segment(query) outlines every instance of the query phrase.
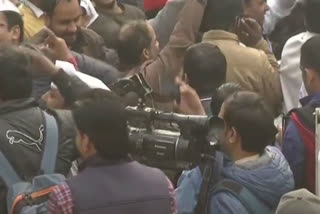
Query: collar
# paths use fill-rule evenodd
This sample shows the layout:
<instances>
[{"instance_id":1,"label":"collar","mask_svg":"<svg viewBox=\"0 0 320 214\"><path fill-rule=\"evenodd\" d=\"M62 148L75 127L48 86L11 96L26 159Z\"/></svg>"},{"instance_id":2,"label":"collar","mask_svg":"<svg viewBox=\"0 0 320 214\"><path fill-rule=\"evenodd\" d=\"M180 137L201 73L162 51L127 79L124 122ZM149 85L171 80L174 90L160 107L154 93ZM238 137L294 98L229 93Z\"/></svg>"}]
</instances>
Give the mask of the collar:
<instances>
[{"instance_id":1,"label":"collar","mask_svg":"<svg viewBox=\"0 0 320 214\"><path fill-rule=\"evenodd\" d=\"M260 155L258 154L255 155L241 159L235 162L236 165L243 165L248 162L250 161L254 161L258 159L259 159Z\"/></svg>"},{"instance_id":2,"label":"collar","mask_svg":"<svg viewBox=\"0 0 320 214\"><path fill-rule=\"evenodd\" d=\"M319 103L320 101L320 92L319 92L317 93L316 93L312 95L307 96L301 99L300 100L300 104L301 102L302 106L304 106L308 104L314 105L312 104Z\"/></svg>"},{"instance_id":3,"label":"collar","mask_svg":"<svg viewBox=\"0 0 320 214\"><path fill-rule=\"evenodd\" d=\"M107 160L103 158L98 155L95 155L95 156L88 158L90 159L85 160L81 163L80 163L78 168L80 172L89 167L95 167L110 166L117 165L133 161L130 157L126 158L127 159L117 160Z\"/></svg>"},{"instance_id":4,"label":"collar","mask_svg":"<svg viewBox=\"0 0 320 214\"><path fill-rule=\"evenodd\" d=\"M24 3L25 5L31 9L36 17L39 18L44 15L44 12L39 8L35 5L29 1L27 0L25 0Z\"/></svg>"},{"instance_id":5,"label":"collar","mask_svg":"<svg viewBox=\"0 0 320 214\"><path fill-rule=\"evenodd\" d=\"M207 32L203 35L203 42L208 42L214 40L229 40L233 41L237 43L240 43L238 36L236 34L221 30L211 30Z\"/></svg>"},{"instance_id":6,"label":"collar","mask_svg":"<svg viewBox=\"0 0 320 214\"><path fill-rule=\"evenodd\" d=\"M20 99L12 100L5 102L1 104L0 105L0 115L3 114L9 113L10 112L17 111L33 107L36 107L37 105L36 101L32 98L28 98L24 99Z\"/></svg>"}]
</instances>

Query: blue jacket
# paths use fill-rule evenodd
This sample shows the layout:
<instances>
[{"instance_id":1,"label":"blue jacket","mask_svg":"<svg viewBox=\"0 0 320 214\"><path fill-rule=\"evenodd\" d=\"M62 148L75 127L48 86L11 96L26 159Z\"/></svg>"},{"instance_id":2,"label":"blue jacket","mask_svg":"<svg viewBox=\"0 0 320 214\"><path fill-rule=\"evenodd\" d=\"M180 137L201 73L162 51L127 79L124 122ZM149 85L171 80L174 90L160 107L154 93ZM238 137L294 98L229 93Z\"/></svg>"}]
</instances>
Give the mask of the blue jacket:
<instances>
[{"instance_id":1,"label":"blue jacket","mask_svg":"<svg viewBox=\"0 0 320 214\"><path fill-rule=\"evenodd\" d=\"M222 163L220 160L222 156L221 153L217 154L217 159L214 171L214 183L224 178L231 179L237 182L245 187L255 195L259 200L272 209L276 208L282 195L294 189L294 182L292 173L288 164L281 152L276 147L268 147L263 155L258 160L246 162L244 166L237 166L231 161L224 157ZM192 214L197 202L197 197L199 193L202 181L202 175L198 167L190 171L184 172L178 183L178 187L176 191L178 210L178 214ZM246 209L239 200L229 193L227 192L219 192L210 197L209 206L209 214L237 214L248 213ZM218 164L222 164L220 168Z\"/></svg>"},{"instance_id":2,"label":"blue jacket","mask_svg":"<svg viewBox=\"0 0 320 214\"><path fill-rule=\"evenodd\" d=\"M290 119L287 124L286 131L285 129L284 139L282 147L282 151L288 162L292 170L294 176L296 189L300 189L303 185L305 172L305 148L304 143L297 126L294 122ZM320 93L314 94L316 95L306 97L301 100L300 101L303 106L310 104L314 107L320 107Z\"/></svg>"}]
</instances>

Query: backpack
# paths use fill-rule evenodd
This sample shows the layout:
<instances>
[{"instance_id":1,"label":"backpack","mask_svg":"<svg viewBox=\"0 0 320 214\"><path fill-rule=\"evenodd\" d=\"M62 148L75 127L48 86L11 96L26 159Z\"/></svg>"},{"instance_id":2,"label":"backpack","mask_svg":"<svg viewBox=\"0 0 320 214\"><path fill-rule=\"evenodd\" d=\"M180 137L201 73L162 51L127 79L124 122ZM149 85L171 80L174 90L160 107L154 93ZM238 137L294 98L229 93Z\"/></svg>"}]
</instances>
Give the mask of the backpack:
<instances>
[{"instance_id":1,"label":"backpack","mask_svg":"<svg viewBox=\"0 0 320 214\"><path fill-rule=\"evenodd\" d=\"M316 108L309 104L301 108L291 110L285 120L291 119L294 123L298 129L303 141L305 148L305 168L304 187L311 192L315 193L315 153L316 149L315 142L315 117L314 113ZM287 122L286 120L284 123L284 133L286 129Z\"/></svg>"},{"instance_id":2,"label":"backpack","mask_svg":"<svg viewBox=\"0 0 320 214\"><path fill-rule=\"evenodd\" d=\"M64 175L54 174L58 149L58 129L56 119L52 116L45 112L43 112L45 120L46 126L45 146L41 163L41 175L35 176L31 182L23 181L17 174L2 152L0 152L0 175L8 188L7 199L7 203L8 213L13 214L36 214L47 213L47 201L50 194L55 186L61 184L65 179Z\"/></svg>"},{"instance_id":3,"label":"backpack","mask_svg":"<svg viewBox=\"0 0 320 214\"><path fill-rule=\"evenodd\" d=\"M232 180L228 179L224 179L218 183L211 192L210 194L211 198L214 194L216 194L220 192L226 192L230 193L241 202L243 206L245 206L249 214L269 214L274 212L262 202L258 199L257 199L255 195L242 185Z\"/></svg>"},{"instance_id":4,"label":"backpack","mask_svg":"<svg viewBox=\"0 0 320 214\"><path fill-rule=\"evenodd\" d=\"M220 165L222 164L221 159L222 161L223 156L218 157L215 153L215 157L211 160L209 159L204 165L200 165L199 167L203 177L203 179L198 197L198 201L193 213L198 214L210 214L209 205L211 199L213 195L221 192L230 193L238 200L239 200L246 209L249 214L268 214L273 213L273 210L267 206L245 187L239 183L230 179L224 179L219 176L217 177L213 176L214 162L219 162L216 164ZM220 174L221 167L215 168L215 171L218 170L218 174ZM218 183L216 185L212 184L216 182Z\"/></svg>"}]
</instances>

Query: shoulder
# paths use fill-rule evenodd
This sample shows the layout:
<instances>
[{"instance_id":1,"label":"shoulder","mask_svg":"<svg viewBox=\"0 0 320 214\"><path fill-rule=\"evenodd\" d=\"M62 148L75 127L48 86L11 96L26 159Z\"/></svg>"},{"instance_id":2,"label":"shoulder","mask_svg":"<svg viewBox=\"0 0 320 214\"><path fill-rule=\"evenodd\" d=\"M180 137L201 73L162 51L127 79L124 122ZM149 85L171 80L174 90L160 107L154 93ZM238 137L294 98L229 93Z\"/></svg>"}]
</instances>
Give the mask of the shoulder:
<instances>
[{"instance_id":1,"label":"shoulder","mask_svg":"<svg viewBox=\"0 0 320 214\"><path fill-rule=\"evenodd\" d=\"M123 5L125 9L125 13L128 19L129 18L140 19L144 19L146 18L144 12L140 9L134 6L132 6L127 4L123 4Z\"/></svg>"}]
</instances>

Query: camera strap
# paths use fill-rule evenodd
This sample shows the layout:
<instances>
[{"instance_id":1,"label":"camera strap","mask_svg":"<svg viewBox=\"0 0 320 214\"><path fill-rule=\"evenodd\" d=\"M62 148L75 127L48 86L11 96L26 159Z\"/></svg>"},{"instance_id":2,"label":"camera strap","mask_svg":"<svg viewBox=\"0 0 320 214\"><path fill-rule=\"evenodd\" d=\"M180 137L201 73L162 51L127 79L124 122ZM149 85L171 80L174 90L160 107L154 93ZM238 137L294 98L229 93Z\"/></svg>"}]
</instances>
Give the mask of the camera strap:
<instances>
[{"instance_id":1,"label":"camera strap","mask_svg":"<svg viewBox=\"0 0 320 214\"><path fill-rule=\"evenodd\" d=\"M209 192L211 188L212 184L212 178L215 160L215 154L214 156L208 157L204 160L204 163L200 164L200 166L199 167L202 174L203 179L200 190L198 200L197 205L195 209L195 214L207 214L208 212L208 202Z\"/></svg>"}]
</instances>

